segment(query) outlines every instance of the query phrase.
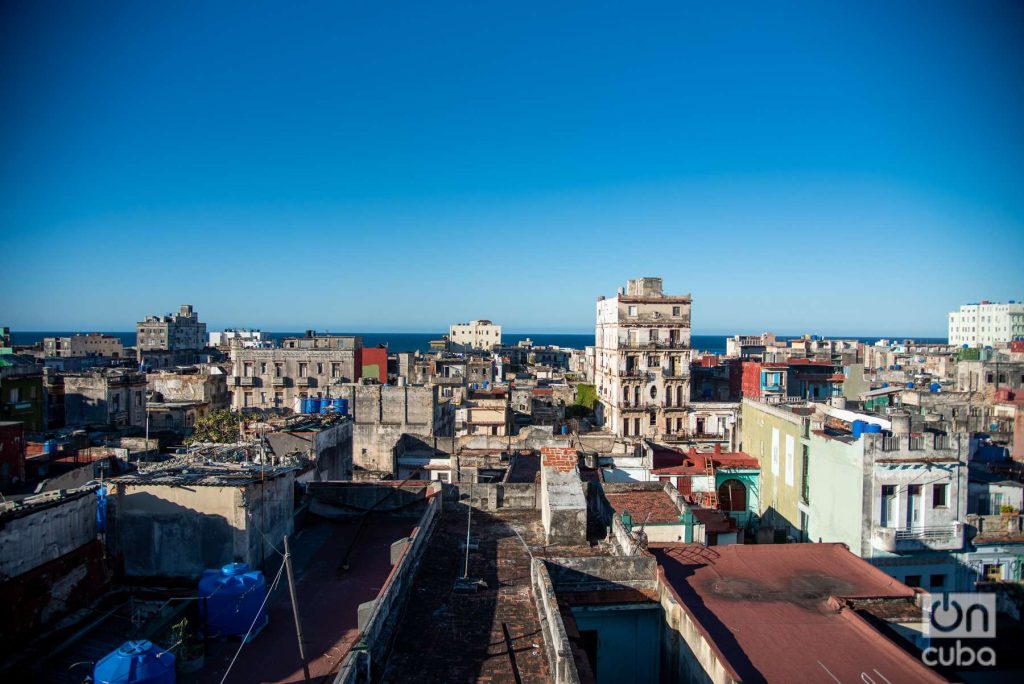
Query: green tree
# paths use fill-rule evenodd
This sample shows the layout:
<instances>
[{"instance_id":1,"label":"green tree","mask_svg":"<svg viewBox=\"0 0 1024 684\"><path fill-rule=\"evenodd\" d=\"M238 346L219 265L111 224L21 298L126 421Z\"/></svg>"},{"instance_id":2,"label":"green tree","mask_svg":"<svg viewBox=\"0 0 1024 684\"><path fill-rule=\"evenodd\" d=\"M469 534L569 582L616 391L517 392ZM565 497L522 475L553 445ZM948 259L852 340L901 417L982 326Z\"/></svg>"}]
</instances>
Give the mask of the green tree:
<instances>
[{"instance_id":1,"label":"green tree","mask_svg":"<svg viewBox=\"0 0 1024 684\"><path fill-rule=\"evenodd\" d=\"M197 419L194 426L192 435L186 439L186 443L191 444L207 442L220 443L236 443L239 438L239 422L245 418L239 413L226 410L212 412Z\"/></svg>"}]
</instances>

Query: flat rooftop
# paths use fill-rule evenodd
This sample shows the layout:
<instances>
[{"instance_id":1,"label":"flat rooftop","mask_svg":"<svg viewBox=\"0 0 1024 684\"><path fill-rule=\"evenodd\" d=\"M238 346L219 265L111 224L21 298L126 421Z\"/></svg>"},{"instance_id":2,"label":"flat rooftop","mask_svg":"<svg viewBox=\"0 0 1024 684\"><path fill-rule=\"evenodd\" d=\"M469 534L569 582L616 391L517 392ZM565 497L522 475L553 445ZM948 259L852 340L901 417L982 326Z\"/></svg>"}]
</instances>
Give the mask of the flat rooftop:
<instances>
[{"instance_id":1,"label":"flat rooftop","mask_svg":"<svg viewBox=\"0 0 1024 684\"><path fill-rule=\"evenodd\" d=\"M806 544L702 546L697 544L650 547L669 583L721 659L743 681L795 682L799 681L846 682L874 681L891 683L946 681L860 617L841 599L884 598L911 603L914 591L857 557L840 544Z\"/></svg>"},{"instance_id":2,"label":"flat rooftop","mask_svg":"<svg viewBox=\"0 0 1024 684\"><path fill-rule=\"evenodd\" d=\"M314 681L332 676L358 639L358 606L377 597L391 574L390 549L392 543L412 533L417 521L369 517L361 527L358 520L334 521L318 519L299 533L292 545L298 600L310 673ZM224 684L303 682L303 672L297 649L295 630L286 581L283 576L268 608L269 623L242 651ZM196 675L178 677L181 684L219 684L239 644L239 640L223 640L207 651L205 668ZM277 559L268 571L268 586L277 570Z\"/></svg>"},{"instance_id":3,"label":"flat rooftop","mask_svg":"<svg viewBox=\"0 0 1024 684\"><path fill-rule=\"evenodd\" d=\"M548 682L552 680L531 586L529 545L534 556L607 555L605 550L595 548L543 546L544 534L539 510L503 511L496 514L472 510L471 541L479 546L469 553L469 577L481 578L487 585L472 593L453 591L455 580L463 575L467 516L464 510L447 509L427 545L381 679L382 682L440 681L447 682Z\"/></svg>"}]
</instances>

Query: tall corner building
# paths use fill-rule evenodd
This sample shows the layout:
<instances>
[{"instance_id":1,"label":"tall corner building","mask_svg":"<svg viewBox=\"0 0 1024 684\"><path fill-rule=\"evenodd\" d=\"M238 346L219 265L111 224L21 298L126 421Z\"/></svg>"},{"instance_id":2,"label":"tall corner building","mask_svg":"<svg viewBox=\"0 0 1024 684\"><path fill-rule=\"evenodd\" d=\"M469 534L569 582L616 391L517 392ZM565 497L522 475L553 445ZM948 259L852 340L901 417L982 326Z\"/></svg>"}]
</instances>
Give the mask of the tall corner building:
<instances>
[{"instance_id":1,"label":"tall corner building","mask_svg":"<svg viewBox=\"0 0 1024 684\"><path fill-rule=\"evenodd\" d=\"M658 438L667 433L678 431L686 419L690 396L691 330L691 295L664 295L661 278L646 277L632 280L612 298L598 297L596 311L595 350L595 382L603 414L603 424L617 436L631 438Z\"/></svg>"},{"instance_id":2,"label":"tall corner building","mask_svg":"<svg viewBox=\"0 0 1024 684\"><path fill-rule=\"evenodd\" d=\"M1005 303L984 301L961 306L959 310L949 313L948 342L952 345L967 345L971 347L992 346L1002 343L1006 343L1018 338L1024 338L1024 302L1012 301Z\"/></svg>"}]
</instances>

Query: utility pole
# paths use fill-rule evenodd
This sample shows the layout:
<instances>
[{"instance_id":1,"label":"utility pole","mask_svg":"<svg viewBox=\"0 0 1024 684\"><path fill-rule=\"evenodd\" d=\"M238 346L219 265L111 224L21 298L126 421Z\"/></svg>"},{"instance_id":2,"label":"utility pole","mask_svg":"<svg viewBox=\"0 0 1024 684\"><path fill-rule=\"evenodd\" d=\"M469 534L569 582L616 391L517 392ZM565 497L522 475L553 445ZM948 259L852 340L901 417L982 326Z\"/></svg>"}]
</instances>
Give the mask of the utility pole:
<instances>
[{"instance_id":1,"label":"utility pole","mask_svg":"<svg viewBox=\"0 0 1024 684\"><path fill-rule=\"evenodd\" d=\"M310 673L304 651L303 636L297 602L297 598L290 552L288 535L285 535L283 539L285 554L285 563L290 596L297 637L299 654L302 664L304 675L304 679L307 684L310 682Z\"/></svg>"}]
</instances>

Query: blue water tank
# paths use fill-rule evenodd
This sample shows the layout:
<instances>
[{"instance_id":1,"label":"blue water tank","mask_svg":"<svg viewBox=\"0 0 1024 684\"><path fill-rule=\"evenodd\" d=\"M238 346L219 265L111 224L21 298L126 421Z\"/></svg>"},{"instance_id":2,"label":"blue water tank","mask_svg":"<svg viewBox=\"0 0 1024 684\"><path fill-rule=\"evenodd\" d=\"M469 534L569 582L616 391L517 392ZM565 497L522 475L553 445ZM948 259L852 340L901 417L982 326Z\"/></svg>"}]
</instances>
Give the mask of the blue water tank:
<instances>
[{"instance_id":1,"label":"blue water tank","mask_svg":"<svg viewBox=\"0 0 1024 684\"><path fill-rule=\"evenodd\" d=\"M51 454L56 453L58 449L58 445L56 440L50 440L44 441L43 446L43 454Z\"/></svg>"},{"instance_id":2,"label":"blue water tank","mask_svg":"<svg viewBox=\"0 0 1024 684\"><path fill-rule=\"evenodd\" d=\"M854 438L860 438L864 430L866 424L865 421L859 420L853 420L851 427L851 433Z\"/></svg>"},{"instance_id":3,"label":"blue water tank","mask_svg":"<svg viewBox=\"0 0 1024 684\"><path fill-rule=\"evenodd\" d=\"M909 389L913 389L914 387L914 383L912 382L908 382L907 381L906 386Z\"/></svg>"},{"instance_id":4,"label":"blue water tank","mask_svg":"<svg viewBox=\"0 0 1024 684\"><path fill-rule=\"evenodd\" d=\"M330 413L332 408L331 399L328 397L324 397L320 399L320 414L326 414Z\"/></svg>"},{"instance_id":5,"label":"blue water tank","mask_svg":"<svg viewBox=\"0 0 1024 684\"><path fill-rule=\"evenodd\" d=\"M176 684L175 656L147 640L127 641L116 650L110 653L95 664L93 672L93 681L97 684Z\"/></svg>"},{"instance_id":6,"label":"blue water tank","mask_svg":"<svg viewBox=\"0 0 1024 684\"><path fill-rule=\"evenodd\" d=\"M941 389L941 384L937 382L934 382L930 384L930 390L932 393L936 393L940 391Z\"/></svg>"},{"instance_id":7,"label":"blue water tank","mask_svg":"<svg viewBox=\"0 0 1024 684\"><path fill-rule=\"evenodd\" d=\"M568 426L564 424L561 427L561 434L564 435L568 434Z\"/></svg>"},{"instance_id":8,"label":"blue water tank","mask_svg":"<svg viewBox=\"0 0 1024 684\"><path fill-rule=\"evenodd\" d=\"M885 382L882 384L882 388L887 388L889 387L889 383Z\"/></svg>"},{"instance_id":9,"label":"blue water tank","mask_svg":"<svg viewBox=\"0 0 1024 684\"><path fill-rule=\"evenodd\" d=\"M895 364L894 367L895 370L902 370L902 368L901 364Z\"/></svg>"},{"instance_id":10,"label":"blue water tank","mask_svg":"<svg viewBox=\"0 0 1024 684\"><path fill-rule=\"evenodd\" d=\"M252 628L253 634L267 624L268 620L265 609L261 607L266 596L266 582L262 572L251 570L247 563L230 563L218 569L205 570L200 580L198 587L200 609L208 636L214 637L222 635L243 636Z\"/></svg>"},{"instance_id":11,"label":"blue water tank","mask_svg":"<svg viewBox=\"0 0 1024 684\"><path fill-rule=\"evenodd\" d=\"M339 415L344 415L343 410L343 404L342 406L343 399L339 398L334 398L332 401L332 408L333 412Z\"/></svg>"},{"instance_id":12,"label":"blue water tank","mask_svg":"<svg viewBox=\"0 0 1024 684\"><path fill-rule=\"evenodd\" d=\"M864 433L869 434L877 434L882 432L882 428L880 425L872 423L867 423L864 429Z\"/></svg>"},{"instance_id":13,"label":"blue water tank","mask_svg":"<svg viewBox=\"0 0 1024 684\"><path fill-rule=\"evenodd\" d=\"M319 414L321 406L321 401L319 397L310 397L308 400L309 411L308 412L312 414Z\"/></svg>"},{"instance_id":14,"label":"blue water tank","mask_svg":"<svg viewBox=\"0 0 1024 684\"><path fill-rule=\"evenodd\" d=\"M347 398L343 398L339 400L340 402L340 411L341 415L345 416L349 415L349 401Z\"/></svg>"}]
</instances>

